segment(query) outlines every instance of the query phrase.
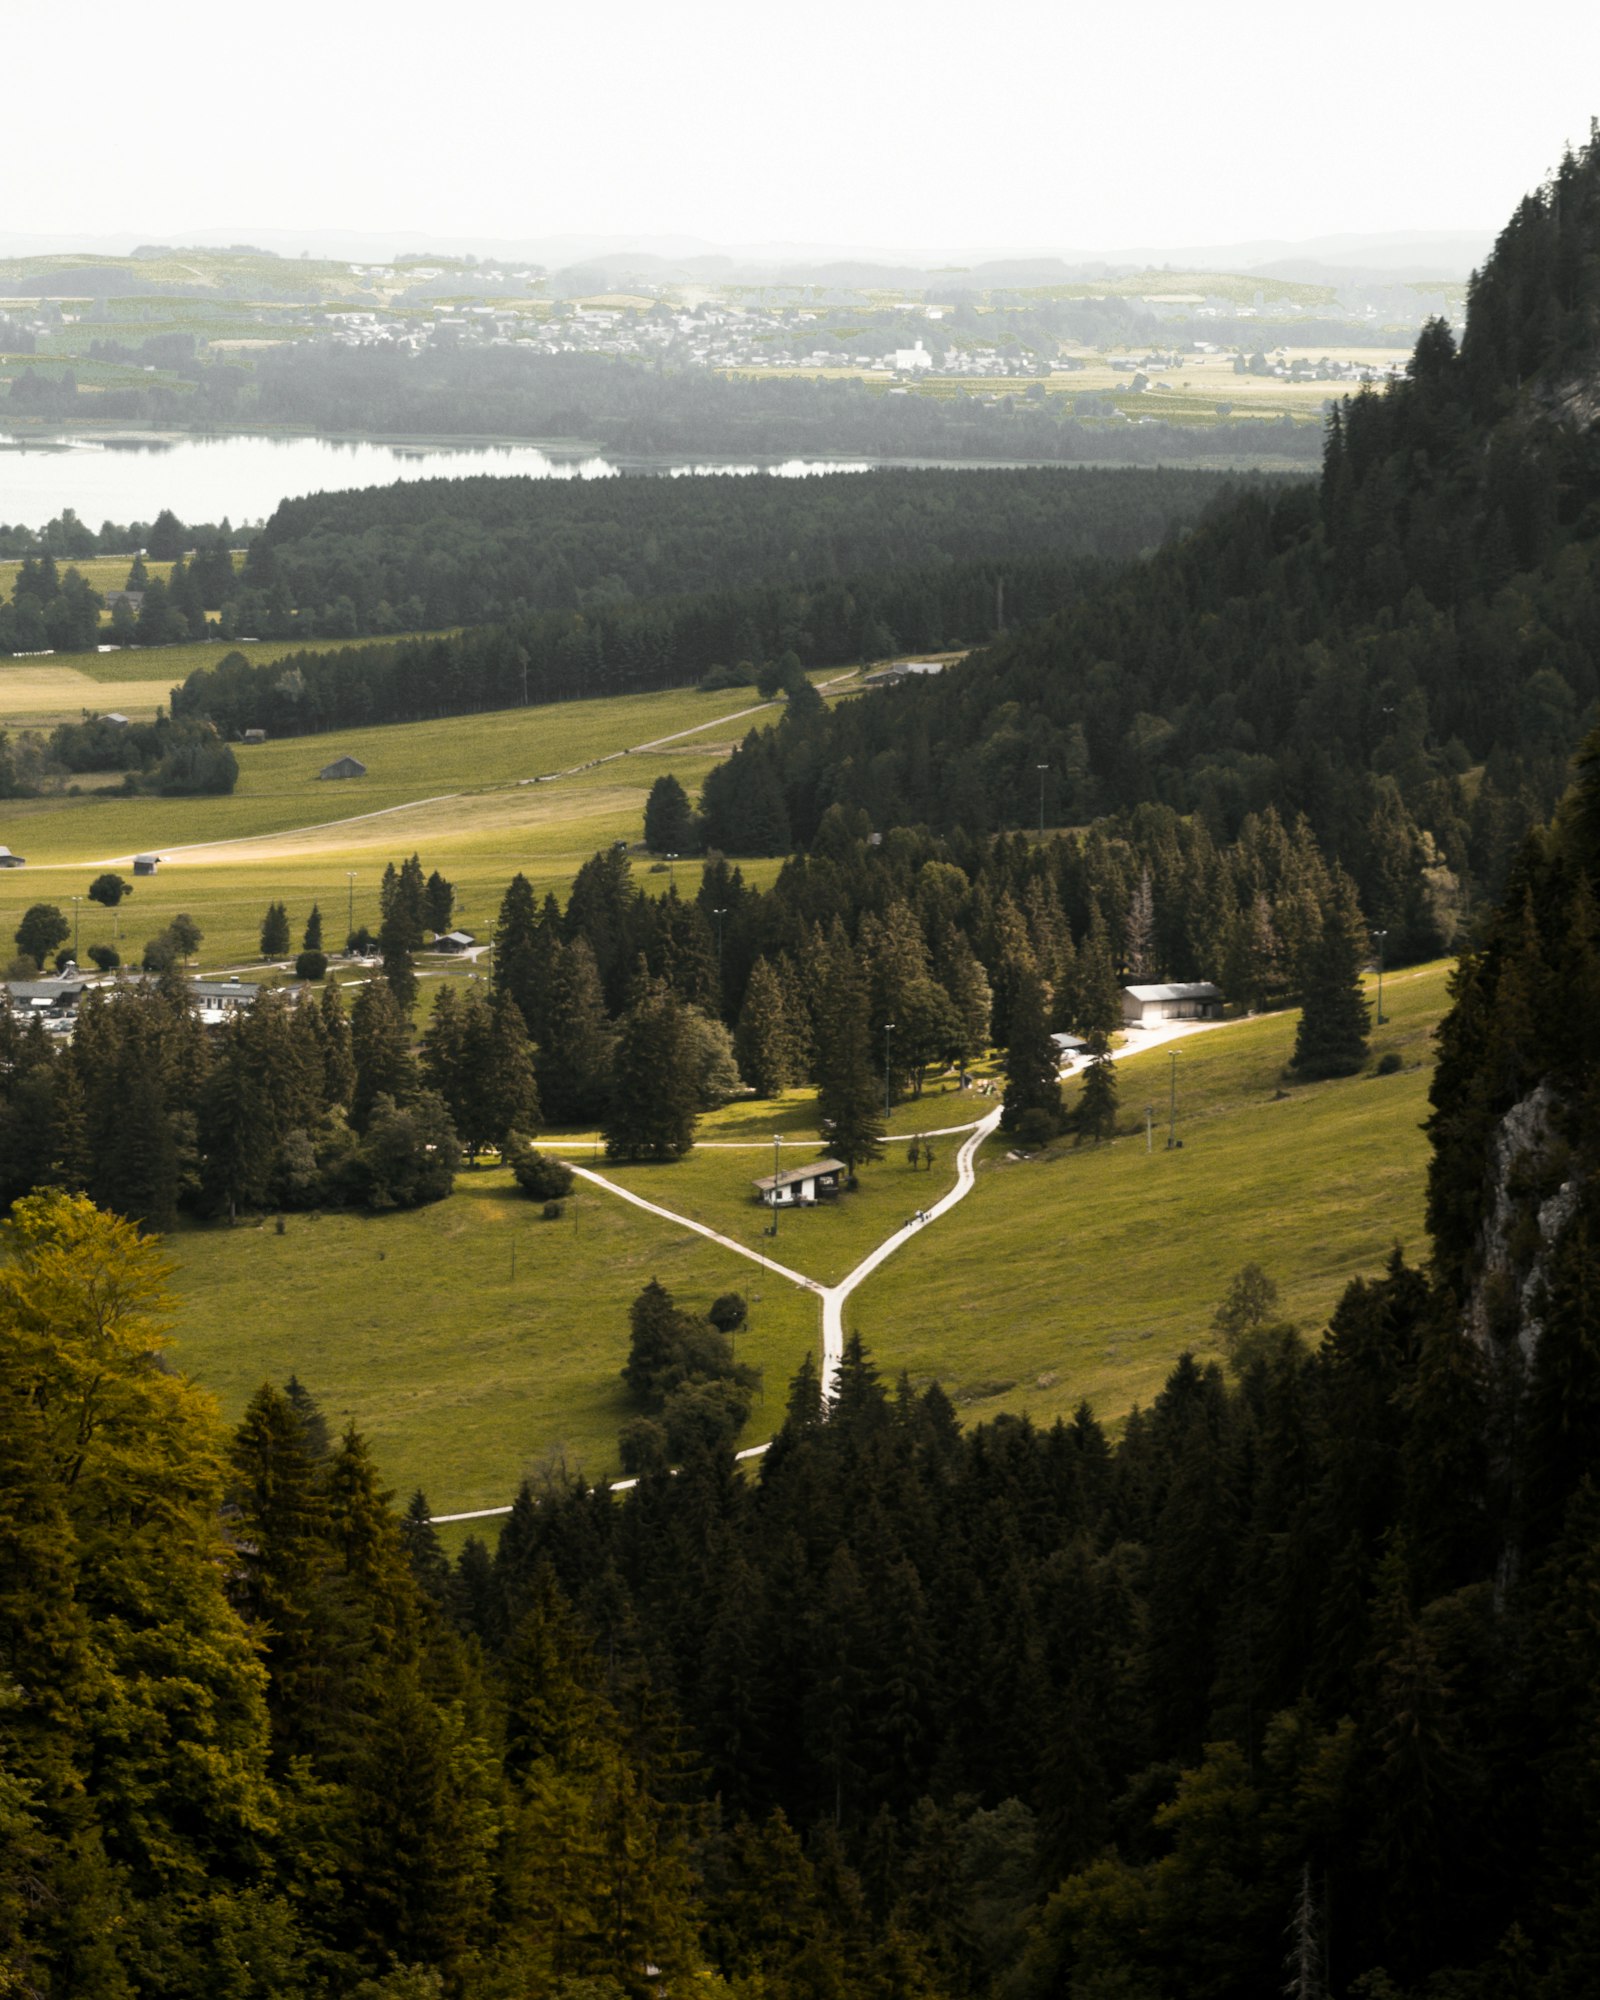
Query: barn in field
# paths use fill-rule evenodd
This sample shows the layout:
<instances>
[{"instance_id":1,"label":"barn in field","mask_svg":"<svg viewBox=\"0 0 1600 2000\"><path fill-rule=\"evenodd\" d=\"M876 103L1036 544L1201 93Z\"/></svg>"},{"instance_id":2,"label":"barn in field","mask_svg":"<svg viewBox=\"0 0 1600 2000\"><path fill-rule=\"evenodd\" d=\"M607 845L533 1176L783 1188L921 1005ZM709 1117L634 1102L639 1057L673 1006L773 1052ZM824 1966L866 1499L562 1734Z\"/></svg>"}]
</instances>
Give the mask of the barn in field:
<instances>
[{"instance_id":1,"label":"barn in field","mask_svg":"<svg viewBox=\"0 0 1600 2000\"><path fill-rule=\"evenodd\" d=\"M344 755L325 766L317 775L320 780L348 779L357 778L367 775L367 767L353 756Z\"/></svg>"}]
</instances>

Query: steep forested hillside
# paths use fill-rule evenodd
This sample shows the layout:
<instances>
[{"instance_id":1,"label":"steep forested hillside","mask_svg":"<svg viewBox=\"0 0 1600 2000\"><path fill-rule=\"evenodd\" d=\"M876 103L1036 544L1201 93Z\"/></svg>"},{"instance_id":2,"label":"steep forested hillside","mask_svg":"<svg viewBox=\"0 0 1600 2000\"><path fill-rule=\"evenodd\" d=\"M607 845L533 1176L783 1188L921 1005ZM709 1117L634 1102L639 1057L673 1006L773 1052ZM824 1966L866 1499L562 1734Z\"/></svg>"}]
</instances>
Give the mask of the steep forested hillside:
<instances>
[{"instance_id":1,"label":"steep forested hillside","mask_svg":"<svg viewBox=\"0 0 1600 2000\"><path fill-rule=\"evenodd\" d=\"M768 782L758 764L777 762L795 837L808 840L829 803L864 806L877 821L983 828L1028 823L1039 807L1037 766L1047 762L1051 816L1072 822L1151 799L1203 815L1220 836L1266 805L1306 813L1323 844L1352 863L1378 800L1393 794L1454 868L1491 890L1511 839L1559 797L1571 748L1600 698L1600 448L1594 424L1600 339L1600 148L1594 142L1521 207L1474 284L1461 348L1441 322L1424 329L1404 382L1350 401L1328 429L1321 485L1249 494L1149 562L1136 565L946 677L823 717L794 718L748 758L752 783Z\"/></svg>"}]
</instances>

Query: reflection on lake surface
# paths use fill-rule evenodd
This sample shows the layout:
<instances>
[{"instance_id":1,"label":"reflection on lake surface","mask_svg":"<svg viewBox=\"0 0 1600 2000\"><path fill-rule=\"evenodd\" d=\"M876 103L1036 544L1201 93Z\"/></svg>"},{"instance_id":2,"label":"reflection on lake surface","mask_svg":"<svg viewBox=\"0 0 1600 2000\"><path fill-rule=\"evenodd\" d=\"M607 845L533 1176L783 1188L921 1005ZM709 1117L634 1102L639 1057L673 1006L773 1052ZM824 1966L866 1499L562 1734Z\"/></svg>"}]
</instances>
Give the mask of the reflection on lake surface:
<instances>
[{"instance_id":1,"label":"reflection on lake surface","mask_svg":"<svg viewBox=\"0 0 1600 2000\"><path fill-rule=\"evenodd\" d=\"M0 433L0 523L40 527L69 507L94 530L103 522L151 521L165 507L187 522L215 522L226 516L236 525L267 518L282 498L410 480L492 474L547 478L601 478L631 471L688 476L725 473L801 476L817 472L866 470L864 461L783 460L764 463L622 458L522 443L440 444L248 435L198 436L129 433L94 437L22 438Z\"/></svg>"}]
</instances>

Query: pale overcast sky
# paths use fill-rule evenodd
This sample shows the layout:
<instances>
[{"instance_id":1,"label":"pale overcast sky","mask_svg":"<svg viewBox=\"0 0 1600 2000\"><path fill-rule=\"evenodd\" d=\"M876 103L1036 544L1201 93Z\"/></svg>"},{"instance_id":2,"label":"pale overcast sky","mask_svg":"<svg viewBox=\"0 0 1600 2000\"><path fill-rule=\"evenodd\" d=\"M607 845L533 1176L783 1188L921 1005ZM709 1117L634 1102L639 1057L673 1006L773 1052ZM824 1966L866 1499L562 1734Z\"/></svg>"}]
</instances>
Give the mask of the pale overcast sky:
<instances>
[{"instance_id":1,"label":"pale overcast sky","mask_svg":"<svg viewBox=\"0 0 1600 2000\"><path fill-rule=\"evenodd\" d=\"M282 0L258 7L170 0L144 15L98 0L56 9L7 4L6 232L180 241L185 231L344 230L393 234L391 249L558 236L691 237L726 244L1107 249L1418 229L1492 230L1600 109L1600 4L1348 0L1328 6L954 0L712 0L513 4Z\"/></svg>"}]
</instances>

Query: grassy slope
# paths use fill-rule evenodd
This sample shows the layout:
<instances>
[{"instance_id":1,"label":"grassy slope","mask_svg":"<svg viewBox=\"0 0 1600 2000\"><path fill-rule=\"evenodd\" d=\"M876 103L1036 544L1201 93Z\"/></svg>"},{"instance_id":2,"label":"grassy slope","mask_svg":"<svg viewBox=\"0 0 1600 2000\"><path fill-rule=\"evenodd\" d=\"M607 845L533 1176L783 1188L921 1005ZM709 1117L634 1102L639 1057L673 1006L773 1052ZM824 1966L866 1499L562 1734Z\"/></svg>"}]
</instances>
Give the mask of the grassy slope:
<instances>
[{"instance_id":1,"label":"grassy slope","mask_svg":"<svg viewBox=\"0 0 1600 2000\"><path fill-rule=\"evenodd\" d=\"M139 721L152 718L157 707L169 706L172 688L197 669L211 667L232 651L241 651L251 658L273 660L298 650L291 641L255 641L237 642L205 641L181 645L121 648L107 653L79 652L15 658L0 656L0 723L23 726L78 719L82 710L115 708ZM340 642L341 646L360 647L392 643L386 638L369 637ZM432 637L438 633L405 636Z\"/></svg>"},{"instance_id":2,"label":"grassy slope","mask_svg":"<svg viewBox=\"0 0 1600 2000\"><path fill-rule=\"evenodd\" d=\"M1384 983L1389 1025L1374 1031L1374 1052L1400 1051L1404 1071L1305 1086L1282 1082L1297 1017L1267 1016L1177 1045L1179 1151L1168 1151L1158 1122L1154 1153L1146 1155L1142 1129L1096 1151L1063 1147L1039 1162L1008 1162L1003 1141L985 1148L974 1194L908 1253L891 1260L848 1302L847 1322L863 1331L882 1369L938 1379L977 1415L1024 1410L1045 1421L1087 1397L1109 1419L1152 1397L1184 1346L1211 1353L1210 1318L1234 1271L1253 1257L1279 1281L1287 1314L1315 1334L1352 1276L1377 1271L1398 1239L1414 1257L1422 1250L1426 1093L1433 1057L1430 1032L1447 1004L1445 965L1393 975ZM1166 1050L1118 1065L1124 1123L1133 1126L1147 1100L1164 1116L1170 1068Z\"/></svg>"},{"instance_id":3,"label":"grassy slope","mask_svg":"<svg viewBox=\"0 0 1600 2000\"><path fill-rule=\"evenodd\" d=\"M348 870L356 870L354 921L376 927L378 885L386 860L415 850L457 884L463 922L487 930L508 878L521 868L540 889L564 889L582 860L615 838L639 839L646 796L656 777L671 769L691 791L757 718L707 728L755 702L752 690L705 695L679 690L410 724L380 726L239 748L240 783L230 798L55 798L7 802L0 814L0 840L28 857L28 869L0 877L0 936L10 936L27 904L84 892L98 862L149 848L164 853L193 845L140 887L120 914L121 943L139 945L182 909L195 916L206 935L205 962L228 963L252 952L267 901L285 898L297 933L313 900L320 902L331 939L341 940L349 907ZM689 742L601 764L553 784L521 785L520 778L566 769L687 728L706 732ZM368 778L339 783L317 780L316 771L345 751L369 764ZM80 944L116 941L113 915L84 903ZM429 797L441 801L312 832L313 823L373 813ZM693 893L699 868L686 862L677 869L680 891ZM745 870L763 880L776 863Z\"/></svg>"},{"instance_id":4,"label":"grassy slope","mask_svg":"<svg viewBox=\"0 0 1600 2000\"><path fill-rule=\"evenodd\" d=\"M988 1147L973 1195L870 1279L846 1308L886 1371L942 1380L975 1417L1022 1409L1045 1421L1087 1396L1109 1419L1153 1395L1184 1345L1209 1350L1209 1317L1234 1270L1254 1256L1280 1281L1287 1313L1315 1332L1350 1278L1379 1268L1395 1240L1419 1249L1431 1028L1445 1007L1446 966L1397 974L1385 983L1390 1024L1374 1034L1374 1052L1400 1051L1403 1072L1279 1090L1295 1027L1292 1014L1243 1023L1178 1046L1180 1151L1146 1154L1140 1134L1103 1149L1008 1164L1003 1142ZM627 1304L651 1274L696 1308L731 1286L753 1297L752 1326L739 1351L765 1370L766 1395L746 1435L768 1435L799 1357L819 1336L816 1301L740 1259L595 1190L580 1191L560 1223L544 1223L498 1170L463 1174L450 1202L406 1217L290 1217L281 1237L270 1227L183 1229L172 1241L180 1299L178 1361L215 1389L232 1417L261 1379L298 1372L338 1421L350 1416L371 1435L387 1475L403 1494L420 1483L442 1513L503 1503L521 1475L564 1452L594 1476L615 1469L614 1434L629 1412L615 1379L626 1353ZM946 1141L933 1174L912 1174L898 1145L838 1207L781 1217L776 1253L788 1265L830 1281L947 1184L957 1141ZM674 1168L609 1169L619 1181L759 1247L762 1216L747 1194L764 1154L706 1150ZM703 1138L743 1137L753 1127L801 1132L814 1122L806 1094L793 1092L780 1106L732 1107L701 1124ZM1149 1097L1165 1101L1167 1053L1120 1066L1127 1122Z\"/></svg>"},{"instance_id":5,"label":"grassy slope","mask_svg":"<svg viewBox=\"0 0 1600 2000\"><path fill-rule=\"evenodd\" d=\"M781 1413L784 1387L818 1331L815 1300L715 1247L597 1192L576 1195L561 1222L547 1222L499 1170L464 1173L450 1202L412 1214L382 1217L290 1216L280 1237L270 1225L182 1230L170 1240L180 1304L174 1361L216 1391L232 1420L261 1381L298 1373L337 1425L352 1419L369 1437L386 1478L403 1497L421 1484L440 1513L504 1503L523 1474L563 1453L593 1478L616 1469L615 1433L631 1413L617 1376L628 1352L627 1306L651 1275L699 1311L721 1291L737 1288L752 1298L750 1329L738 1338L739 1357L765 1370L765 1400L753 1413L749 1434L765 1437Z\"/></svg>"}]
</instances>

